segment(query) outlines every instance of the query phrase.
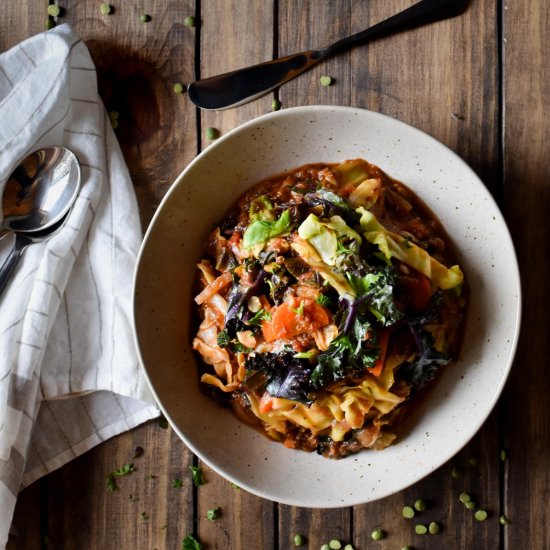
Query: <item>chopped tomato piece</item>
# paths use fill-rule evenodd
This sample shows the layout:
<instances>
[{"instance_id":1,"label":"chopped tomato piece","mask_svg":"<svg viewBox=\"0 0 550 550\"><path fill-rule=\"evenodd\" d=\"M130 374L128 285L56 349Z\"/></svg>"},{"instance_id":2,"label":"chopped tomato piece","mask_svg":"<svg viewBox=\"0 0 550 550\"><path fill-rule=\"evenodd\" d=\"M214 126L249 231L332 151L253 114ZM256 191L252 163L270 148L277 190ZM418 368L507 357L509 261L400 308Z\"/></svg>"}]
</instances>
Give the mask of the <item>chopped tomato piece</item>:
<instances>
[{"instance_id":1,"label":"chopped tomato piece","mask_svg":"<svg viewBox=\"0 0 550 550\"><path fill-rule=\"evenodd\" d=\"M291 298L290 300L276 307L271 310L271 319L263 323L262 328L263 336L267 342L272 342L279 339L287 339L302 333L311 332L329 324L331 320L330 315L326 309L311 299L304 298L300 299L296 298Z\"/></svg>"},{"instance_id":2,"label":"chopped tomato piece","mask_svg":"<svg viewBox=\"0 0 550 550\"><path fill-rule=\"evenodd\" d=\"M404 294L405 303L408 308L417 313L424 311L428 307L432 294L432 288L430 280L424 274L412 269L410 274L399 277L399 282Z\"/></svg>"}]
</instances>

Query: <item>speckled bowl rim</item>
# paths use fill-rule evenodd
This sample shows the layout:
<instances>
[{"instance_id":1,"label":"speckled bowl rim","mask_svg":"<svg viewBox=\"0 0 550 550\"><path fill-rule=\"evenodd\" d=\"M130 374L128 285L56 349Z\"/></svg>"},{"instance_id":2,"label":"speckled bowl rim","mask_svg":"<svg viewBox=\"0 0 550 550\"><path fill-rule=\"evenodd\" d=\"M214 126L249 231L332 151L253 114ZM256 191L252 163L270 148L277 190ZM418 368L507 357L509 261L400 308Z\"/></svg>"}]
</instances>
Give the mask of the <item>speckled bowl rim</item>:
<instances>
[{"instance_id":1,"label":"speckled bowl rim","mask_svg":"<svg viewBox=\"0 0 550 550\"><path fill-rule=\"evenodd\" d=\"M232 130L207 147L182 172L164 197L144 237L134 276L134 335L144 373L161 409L179 437L204 462L229 481L258 496L289 505L322 508L357 505L382 498L410 486L438 468L458 452L481 427L499 398L513 362L520 328L521 296L519 272L512 240L496 202L477 176L454 152L424 132L388 116L353 107L309 106L286 109L255 118ZM157 273L165 263L171 264L175 246L169 251L159 238L181 224L183 210L189 218L196 218L194 196L205 197L195 179L212 162L233 162L224 156L224 149L238 157L244 145L250 146L249 156L260 138L273 138L277 154L287 156L281 168L263 177L311 162L332 162L362 156L416 191L440 219L454 240L471 290L471 303L466 326L465 346L458 362L443 373L428 396L417 405L397 444L381 452L366 451L336 462L315 455L283 448L235 419L229 411L213 410L218 406L209 399L202 401L191 393L179 399L167 399L181 363L174 356L174 348L158 352L150 342L150 331L159 331L144 311L148 293L163 293L173 266L163 276ZM309 139L320 145L313 152L292 154L295 135L281 139L287 129L299 134L302 145ZM197 245L206 236L206 222L201 222L204 230L194 245L193 260L198 259ZM266 160L273 149L263 145L262 152ZM181 336L175 333L164 340L170 343ZM347 129L355 130L348 138L340 134ZM224 440L231 453L218 448ZM247 186L260 180L252 178Z\"/></svg>"}]
</instances>

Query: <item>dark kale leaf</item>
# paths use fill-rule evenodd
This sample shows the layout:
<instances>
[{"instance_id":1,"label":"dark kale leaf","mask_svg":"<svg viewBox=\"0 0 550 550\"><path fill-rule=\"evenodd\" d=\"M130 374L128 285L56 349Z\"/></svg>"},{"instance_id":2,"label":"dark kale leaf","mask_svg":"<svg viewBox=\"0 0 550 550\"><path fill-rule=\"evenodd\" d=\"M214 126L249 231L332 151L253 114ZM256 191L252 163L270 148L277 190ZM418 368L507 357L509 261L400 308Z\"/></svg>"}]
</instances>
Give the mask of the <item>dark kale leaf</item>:
<instances>
[{"instance_id":1,"label":"dark kale leaf","mask_svg":"<svg viewBox=\"0 0 550 550\"><path fill-rule=\"evenodd\" d=\"M429 305L426 311L416 316L409 316L407 322L415 341L418 350L418 354L413 361L403 364L399 371L401 377L410 385L413 392L420 390L434 378L439 368L448 364L452 361L451 357L435 349L434 346L433 336L425 328L426 325L434 321L438 316L440 312L443 299L441 292L435 292L432 297Z\"/></svg>"},{"instance_id":2,"label":"dark kale leaf","mask_svg":"<svg viewBox=\"0 0 550 550\"><path fill-rule=\"evenodd\" d=\"M419 391L434 378L439 368L448 364L451 362L451 358L433 347L433 338L428 331L422 330L419 334L416 328L412 328L415 339L419 348L419 353L415 359L402 365L399 370L399 375L410 385L413 392Z\"/></svg>"},{"instance_id":3,"label":"dark kale leaf","mask_svg":"<svg viewBox=\"0 0 550 550\"><path fill-rule=\"evenodd\" d=\"M228 330L222 330L218 333L217 338L217 343L220 348L226 348L230 345L231 339L227 331Z\"/></svg>"},{"instance_id":4,"label":"dark kale leaf","mask_svg":"<svg viewBox=\"0 0 550 550\"><path fill-rule=\"evenodd\" d=\"M224 338L232 339L236 336L236 332L247 329L241 319L243 311L243 298L244 294L237 283L234 283L230 290L227 297L228 303L228 309L225 317L224 330L226 335Z\"/></svg>"},{"instance_id":5,"label":"dark kale leaf","mask_svg":"<svg viewBox=\"0 0 550 550\"><path fill-rule=\"evenodd\" d=\"M311 206L323 206L323 217L329 217L337 214L349 223L347 224L352 226L357 223L360 217L347 203L344 199L335 193L325 188L321 187L314 193L309 193L304 196L304 201Z\"/></svg>"},{"instance_id":6,"label":"dark kale leaf","mask_svg":"<svg viewBox=\"0 0 550 550\"><path fill-rule=\"evenodd\" d=\"M245 322L243 316L245 312L245 307L251 297L257 295L260 291L267 275L266 271L262 269L257 276L252 285L243 292L239 284L234 282L228 294L228 310L226 314L224 328L230 339L234 339L237 332L246 330L250 328Z\"/></svg>"},{"instance_id":7,"label":"dark kale leaf","mask_svg":"<svg viewBox=\"0 0 550 550\"><path fill-rule=\"evenodd\" d=\"M395 304L393 294L395 277L391 268L386 268L380 271L367 273L363 278L348 273L347 278L356 294L355 300L341 299L338 315L339 336L332 341L327 350L317 356L317 364L311 375L311 383L316 389L344 378L349 374L358 374L375 365L380 353L377 343L377 326L387 327L397 322L402 315ZM368 342L364 341L367 333L373 333Z\"/></svg>"},{"instance_id":8,"label":"dark kale leaf","mask_svg":"<svg viewBox=\"0 0 550 550\"><path fill-rule=\"evenodd\" d=\"M245 365L247 371L260 371L266 374L266 390L271 396L284 398L301 402L309 403L308 394L311 389L310 381L311 367L306 360L295 358L293 352L285 352L279 354L269 353L256 354L247 358Z\"/></svg>"},{"instance_id":9,"label":"dark kale leaf","mask_svg":"<svg viewBox=\"0 0 550 550\"><path fill-rule=\"evenodd\" d=\"M369 310L376 318L381 325L386 327L395 324L402 316L402 314L396 305L394 298L394 292L396 285L395 275L393 270L390 266L379 272L379 277L372 287L369 291Z\"/></svg>"},{"instance_id":10,"label":"dark kale leaf","mask_svg":"<svg viewBox=\"0 0 550 550\"><path fill-rule=\"evenodd\" d=\"M361 323L358 319L349 335L343 334L337 337L330 345L327 351L322 353L317 356L317 364L313 370L310 377L311 384L315 388L320 388L345 377L349 374L360 373L366 369L373 366L379 355L379 347L365 347L362 339L357 339L357 334L356 330L362 333L366 333L368 325L359 328Z\"/></svg>"},{"instance_id":11,"label":"dark kale leaf","mask_svg":"<svg viewBox=\"0 0 550 550\"><path fill-rule=\"evenodd\" d=\"M394 270L390 265L378 271L371 272L362 277L355 276L351 273L347 273L347 279L356 292L356 297L351 306L359 312L364 312L365 308L371 313L379 324L386 327L394 324L403 317L401 311L398 309L394 299L394 292L396 285L396 280Z\"/></svg>"},{"instance_id":12,"label":"dark kale leaf","mask_svg":"<svg viewBox=\"0 0 550 550\"><path fill-rule=\"evenodd\" d=\"M277 305L283 302L285 293L290 283L290 279L284 267L280 266L281 267L272 271L266 279L266 281L269 287L269 294L273 302Z\"/></svg>"}]
</instances>

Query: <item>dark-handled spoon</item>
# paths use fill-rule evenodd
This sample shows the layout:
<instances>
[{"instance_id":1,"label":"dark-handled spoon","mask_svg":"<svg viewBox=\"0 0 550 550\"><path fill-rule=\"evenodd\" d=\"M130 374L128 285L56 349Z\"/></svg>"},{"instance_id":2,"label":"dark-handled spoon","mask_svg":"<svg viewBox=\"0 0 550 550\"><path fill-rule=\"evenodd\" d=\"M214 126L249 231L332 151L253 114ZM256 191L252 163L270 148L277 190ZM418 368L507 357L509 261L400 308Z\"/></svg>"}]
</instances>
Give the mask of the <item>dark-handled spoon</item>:
<instances>
[{"instance_id":1,"label":"dark-handled spoon","mask_svg":"<svg viewBox=\"0 0 550 550\"><path fill-rule=\"evenodd\" d=\"M310 50L227 73L193 82L188 87L188 95L191 101L200 108L208 110L219 110L237 106L257 98L276 88L307 70L326 57L358 44L393 33L461 14L467 6L469 0L422 0L409 8L367 29L337 42L323 49Z\"/></svg>"}]
</instances>

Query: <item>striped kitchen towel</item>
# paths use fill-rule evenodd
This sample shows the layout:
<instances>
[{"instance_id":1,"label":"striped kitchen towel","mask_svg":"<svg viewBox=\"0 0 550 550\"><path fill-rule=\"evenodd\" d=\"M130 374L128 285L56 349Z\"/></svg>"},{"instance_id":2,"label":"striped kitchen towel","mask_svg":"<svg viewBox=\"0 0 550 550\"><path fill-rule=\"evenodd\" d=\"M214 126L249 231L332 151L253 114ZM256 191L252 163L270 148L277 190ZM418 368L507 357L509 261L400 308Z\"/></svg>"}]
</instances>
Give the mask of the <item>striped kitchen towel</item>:
<instances>
[{"instance_id":1,"label":"striped kitchen towel","mask_svg":"<svg viewBox=\"0 0 550 550\"><path fill-rule=\"evenodd\" d=\"M133 271L141 238L138 210L128 171L98 92L95 68L85 45L68 26L64 25L25 41L0 56L0 197L9 175L21 158L41 147L61 144L72 150L80 161L82 176L81 191L62 230L46 242L34 244L27 249L14 275L0 299L0 548L5 547L17 496L20 489L106 439L158 415L158 410L140 369L131 331L131 299ZM14 238L0 239L0 266Z\"/></svg>"}]
</instances>

